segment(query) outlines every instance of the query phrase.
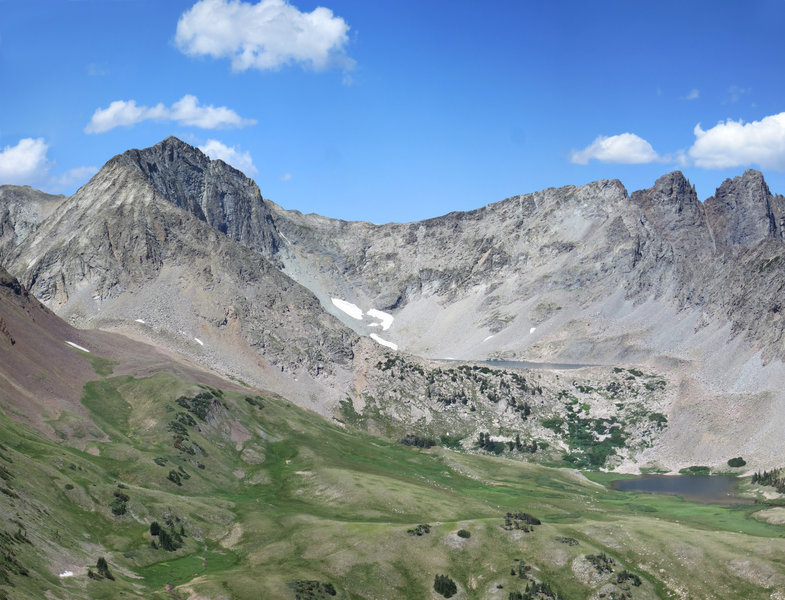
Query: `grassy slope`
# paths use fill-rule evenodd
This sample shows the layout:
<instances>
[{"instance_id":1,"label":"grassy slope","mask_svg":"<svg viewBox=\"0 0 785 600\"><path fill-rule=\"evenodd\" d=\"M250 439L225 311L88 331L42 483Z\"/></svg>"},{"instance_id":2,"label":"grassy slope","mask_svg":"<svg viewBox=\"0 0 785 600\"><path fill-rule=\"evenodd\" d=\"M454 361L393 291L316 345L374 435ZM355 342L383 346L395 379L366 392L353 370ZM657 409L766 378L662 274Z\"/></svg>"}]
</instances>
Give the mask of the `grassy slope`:
<instances>
[{"instance_id":1,"label":"grassy slope","mask_svg":"<svg viewBox=\"0 0 785 600\"><path fill-rule=\"evenodd\" d=\"M12 598L41 598L48 588L52 598L172 598L165 585L179 586L174 593L186 599L190 590L209 598L295 598L289 583L300 578L332 583L342 598L431 598L434 574L447 573L459 584L459 598L503 598L526 582L509 575L518 558L526 561L536 579L548 582L566 598L598 596L604 581L578 557L603 551L643 579L643 586L631 588L632 597L768 598L785 583L785 529L749 518L756 506L717 507L690 503L670 497L613 492L570 471L438 449L423 452L335 426L280 399L265 397L261 409L246 401L244 394L225 392L204 421L196 418L187 438L206 451L192 455L175 450L168 426L184 410L174 400L208 390L164 372L149 378L113 377L101 364L103 378L86 386L83 401L98 426L111 436L112 443L87 442L86 453L47 441L32 431L0 416L1 462L14 477L6 485L15 496L0 493L0 508L9 535L23 527L29 541L9 545L31 574L9 576L14 587L0 586ZM175 515L185 530L184 547L172 553L150 547L149 522ZM528 511L544 521L532 534L501 528L507 512ZM91 581L83 573L105 555L117 581ZM126 515L114 516L109 507L116 490L129 495ZM422 522L432 525L430 534L412 537L406 530ZM191 475L179 487L166 478L171 469ZM575 547L558 542L555 536L568 536L580 541ZM60 580L56 573L73 569L77 576ZM467 540L454 535L461 527L472 533ZM621 593L619 587L602 591Z\"/></svg>"}]
</instances>

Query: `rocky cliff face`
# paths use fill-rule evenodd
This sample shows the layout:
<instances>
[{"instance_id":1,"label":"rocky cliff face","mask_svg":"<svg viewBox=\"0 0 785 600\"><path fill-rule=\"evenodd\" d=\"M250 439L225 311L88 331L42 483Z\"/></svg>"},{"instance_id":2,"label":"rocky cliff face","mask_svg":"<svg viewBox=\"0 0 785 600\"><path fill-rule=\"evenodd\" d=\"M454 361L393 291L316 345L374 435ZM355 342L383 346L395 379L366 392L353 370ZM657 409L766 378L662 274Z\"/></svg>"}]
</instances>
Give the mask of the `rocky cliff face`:
<instances>
[{"instance_id":1,"label":"rocky cliff face","mask_svg":"<svg viewBox=\"0 0 785 600\"><path fill-rule=\"evenodd\" d=\"M47 217L51 214L54 210L65 198L64 196L50 195L33 189L27 186L2 185L0 189L0 264L4 263L5 257Z\"/></svg>"},{"instance_id":2,"label":"rocky cliff face","mask_svg":"<svg viewBox=\"0 0 785 600\"><path fill-rule=\"evenodd\" d=\"M742 176L726 180L717 190L714 196L705 201L706 214L718 247L737 246L751 248L763 240L771 238L782 240L785 235L785 197L772 195L760 172L749 170Z\"/></svg>"},{"instance_id":3,"label":"rocky cliff face","mask_svg":"<svg viewBox=\"0 0 785 600\"><path fill-rule=\"evenodd\" d=\"M265 255L268 259L274 256L280 242L279 236L273 227L270 212L256 184L242 173L219 160L211 160L199 150L171 136L153 147L141 150L131 150L112 159L105 167L112 169L115 165L132 172L136 172L151 185L159 197L185 210L232 239Z\"/></svg>"},{"instance_id":4,"label":"rocky cliff face","mask_svg":"<svg viewBox=\"0 0 785 600\"><path fill-rule=\"evenodd\" d=\"M255 184L232 168L171 137L156 146L119 155L74 196L24 218L4 200L4 261L32 292L75 325L117 329L177 350L213 368L276 390L327 415L348 395L361 412L366 401L402 421L430 417L440 406L400 391L420 389L415 381L392 384L373 370L386 350L368 338L383 332L372 308L391 313L382 337L424 358L541 360L606 366L643 364L657 371L677 393L650 401L669 415L669 427L646 453L662 463L722 461L725 454L759 456L761 464L773 457L771 441L785 432L783 357L785 353L781 299L785 290L784 198L770 193L760 173L750 171L724 184L703 204L681 172L664 175L651 188L628 194L619 181L603 181L516 196L479 209L414 223L380 225L342 221L286 210L262 198ZM348 315L332 299L354 302L363 319ZM743 422L732 416L739 405L756 407ZM694 447L695 430L712 443ZM418 409L409 413L396 407L409 402Z\"/></svg>"}]
</instances>

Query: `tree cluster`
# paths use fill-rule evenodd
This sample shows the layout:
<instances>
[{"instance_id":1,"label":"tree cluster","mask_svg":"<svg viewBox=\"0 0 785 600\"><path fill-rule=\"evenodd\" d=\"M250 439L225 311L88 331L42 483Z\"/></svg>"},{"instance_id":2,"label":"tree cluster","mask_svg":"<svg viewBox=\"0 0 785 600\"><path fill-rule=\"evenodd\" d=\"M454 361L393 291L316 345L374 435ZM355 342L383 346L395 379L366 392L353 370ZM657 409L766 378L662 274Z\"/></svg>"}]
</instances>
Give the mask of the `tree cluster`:
<instances>
[{"instance_id":1,"label":"tree cluster","mask_svg":"<svg viewBox=\"0 0 785 600\"><path fill-rule=\"evenodd\" d=\"M785 478L783 475L783 469L779 468L771 471L756 472L752 477L752 483L764 486L770 486L776 488L778 493L785 493Z\"/></svg>"},{"instance_id":2,"label":"tree cluster","mask_svg":"<svg viewBox=\"0 0 785 600\"><path fill-rule=\"evenodd\" d=\"M457 585L448 575L436 575L434 582L434 590L446 598L450 598L457 593Z\"/></svg>"},{"instance_id":3,"label":"tree cluster","mask_svg":"<svg viewBox=\"0 0 785 600\"><path fill-rule=\"evenodd\" d=\"M106 579L113 581L115 579L109 569L107 561L104 557L99 557L96 564L97 572L95 572L91 569L88 569L88 577L95 580Z\"/></svg>"}]
</instances>

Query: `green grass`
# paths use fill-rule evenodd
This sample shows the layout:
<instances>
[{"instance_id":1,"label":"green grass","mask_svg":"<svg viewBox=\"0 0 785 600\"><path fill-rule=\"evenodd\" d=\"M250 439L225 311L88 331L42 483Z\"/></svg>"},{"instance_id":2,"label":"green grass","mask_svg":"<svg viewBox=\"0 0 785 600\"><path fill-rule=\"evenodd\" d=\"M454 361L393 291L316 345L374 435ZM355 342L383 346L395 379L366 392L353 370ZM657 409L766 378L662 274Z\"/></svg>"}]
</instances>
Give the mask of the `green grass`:
<instances>
[{"instance_id":1,"label":"green grass","mask_svg":"<svg viewBox=\"0 0 785 600\"><path fill-rule=\"evenodd\" d=\"M716 506L691 503L675 497L613 491L607 485L619 474L575 472L485 455L468 455L438 446L423 451L332 424L267 393L261 410L245 400L249 393L226 392L205 421L185 426L188 443L197 443L207 455L178 452L168 425L182 408L175 402L182 394L192 397L204 389L164 371L149 378L109 377L85 385L83 403L95 423L112 441L94 440L85 445L98 456L79 449L86 440L74 438L74 447L43 438L36 432L0 416L0 434L9 463L0 462L14 477L10 484L20 499L0 494L0 510L20 517L34 543L18 548L32 576L13 576L15 598L41 598L44 589L61 588L63 598L171 597L165 585L181 586L176 593L188 598L187 588L205 597L293 599L292 580L312 580L334 584L340 598L428 598L436 573L450 575L466 598L507 598L509 592L526 584L508 574L517 557L534 566L538 579L549 583L566 598L587 598L602 586L578 580L571 566L581 555L607 553L620 565L643 579L632 598L670 598L678 587L691 597L769 598L774 589L752 581L731 566L736 559L753 561L756 567L785 578L785 565L775 557L785 555L785 529L750 517L761 505ZM173 553L150 548L149 523L171 513L180 518L186 533L185 546ZM51 573L63 555L73 564L94 565L98 556L106 556L117 582L88 582L84 576L60 580ZM506 512L527 512L543 520L533 533L506 531L501 527ZM115 517L109 509L119 482L129 497L127 514ZM166 479L167 472L181 468L190 475L180 488ZM429 534L411 537L406 530L425 522L432 526ZM230 432L244 430L240 450ZM559 543L559 536L578 540L576 547ZM154 463L156 457L167 458L164 468ZM457 537L459 529L471 532L468 538Z\"/></svg>"}]
</instances>

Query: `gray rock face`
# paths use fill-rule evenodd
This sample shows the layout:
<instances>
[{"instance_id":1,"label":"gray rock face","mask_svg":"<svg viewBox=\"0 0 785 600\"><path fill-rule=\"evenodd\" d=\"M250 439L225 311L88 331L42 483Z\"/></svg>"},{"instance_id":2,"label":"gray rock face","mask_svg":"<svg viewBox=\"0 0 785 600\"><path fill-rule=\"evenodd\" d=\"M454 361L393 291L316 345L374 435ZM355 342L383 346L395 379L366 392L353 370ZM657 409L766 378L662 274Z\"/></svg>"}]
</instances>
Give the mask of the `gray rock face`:
<instances>
[{"instance_id":1,"label":"gray rock face","mask_svg":"<svg viewBox=\"0 0 785 600\"><path fill-rule=\"evenodd\" d=\"M186 173L198 173L202 179L182 176L201 191L195 200L185 184L176 186L176 175L146 159L147 172L129 157L168 155L184 144L167 141L148 151L128 153L109 162L90 182L65 201L9 254L9 270L20 275L25 287L73 325L118 329L178 350L224 372L235 373L247 381L258 381L262 372L311 383L311 392L326 390L316 379L332 378L351 371L357 336L323 311L315 296L286 276L262 255L260 245L270 238L270 228L257 230L247 245L235 241L207 222L206 215L220 214L221 223L241 237L249 228L242 215L251 215L252 225L259 227L263 206L259 195L240 195L238 180L253 193L256 185L222 164L214 165L200 153L197 158L205 163L198 169L186 160ZM211 195L210 190L231 190L235 212L229 210L229 196ZM181 204L194 210L204 210L201 215L182 208ZM151 170L158 178L148 177Z\"/></svg>"},{"instance_id":2,"label":"gray rock face","mask_svg":"<svg viewBox=\"0 0 785 600\"><path fill-rule=\"evenodd\" d=\"M47 194L25 186L2 185L0 189L0 265L4 263L7 255L14 248L38 226L66 197Z\"/></svg>"},{"instance_id":3,"label":"gray rock face","mask_svg":"<svg viewBox=\"0 0 785 600\"><path fill-rule=\"evenodd\" d=\"M11 272L48 305L76 325L118 329L185 353L201 363L275 389L327 415L338 400L389 397L391 414L398 414L399 387L383 392L384 380L367 375L384 350L367 338L381 323L353 319L332 306L331 297L353 302L365 313L374 308L390 312L395 320L382 337L421 357L474 360L492 358L612 365L646 364L659 371L679 390L664 409L670 424L655 459L672 465L691 452L693 464L747 453L772 458L770 441L785 435L785 417L776 408L785 398L783 299L785 292L785 199L772 195L759 173L751 171L724 184L703 204L681 172L664 175L650 188L629 195L618 180L549 189L507 199L476 210L413 223L379 225L342 221L286 210L262 198L256 185L237 171L172 137L155 146L118 155L73 197L45 205L53 208L20 216L18 205L0 194L1 256ZM749 401L759 406L743 427L718 417ZM708 450L693 450L695 430L714 440ZM411 418L432 409L425 402ZM754 425L764 432L752 440Z\"/></svg>"},{"instance_id":4,"label":"gray rock face","mask_svg":"<svg viewBox=\"0 0 785 600\"><path fill-rule=\"evenodd\" d=\"M775 238L782 239L785 234L785 197L772 195L760 172L748 169L741 177L726 180L717 190L714 196L705 201L706 214L718 246L740 246L748 248L767 238Z\"/></svg>"},{"instance_id":5,"label":"gray rock face","mask_svg":"<svg viewBox=\"0 0 785 600\"><path fill-rule=\"evenodd\" d=\"M199 150L171 136L152 147L141 150L130 150L112 159L107 167L115 163L129 169L138 171L152 186L160 197L187 211L229 237L271 258L277 250L280 240L272 225L271 215L256 184L239 171L219 160L213 161Z\"/></svg>"}]
</instances>

